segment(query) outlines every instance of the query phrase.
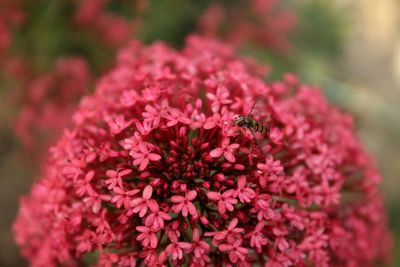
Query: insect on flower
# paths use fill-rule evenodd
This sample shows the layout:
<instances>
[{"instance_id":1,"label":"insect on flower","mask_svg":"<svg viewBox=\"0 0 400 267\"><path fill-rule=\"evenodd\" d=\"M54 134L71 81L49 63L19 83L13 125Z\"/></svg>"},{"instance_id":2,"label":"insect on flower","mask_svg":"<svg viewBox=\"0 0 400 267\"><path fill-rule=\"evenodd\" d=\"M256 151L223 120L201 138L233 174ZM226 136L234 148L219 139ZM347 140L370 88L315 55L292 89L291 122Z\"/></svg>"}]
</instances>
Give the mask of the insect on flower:
<instances>
[{"instance_id":1,"label":"insect on flower","mask_svg":"<svg viewBox=\"0 0 400 267\"><path fill-rule=\"evenodd\" d=\"M234 125L241 127L247 128L251 130L252 131L253 130L262 134L265 134L269 132L269 128L258 121L257 121L250 116L257 102L257 99L254 103L254 104L247 116L240 116L233 120Z\"/></svg>"}]
</instances>

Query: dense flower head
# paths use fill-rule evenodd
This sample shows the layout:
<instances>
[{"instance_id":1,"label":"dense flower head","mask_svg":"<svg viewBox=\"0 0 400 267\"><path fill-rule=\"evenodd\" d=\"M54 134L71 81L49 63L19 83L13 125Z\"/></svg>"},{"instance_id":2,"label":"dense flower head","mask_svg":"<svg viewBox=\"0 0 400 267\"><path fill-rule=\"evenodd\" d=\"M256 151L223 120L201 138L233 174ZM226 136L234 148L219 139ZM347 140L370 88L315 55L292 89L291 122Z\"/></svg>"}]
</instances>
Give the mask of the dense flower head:
<instances>
[{"instance_id":1,"label":"dense flower head","mask_svg":"<svg viewBox=\"0 0 400 267\"><path fill-rule=\"evenodd\" d=\"M380 177L373 164L354 136L351 118L328 103L315 87L301 84L295 76L288 74L280 81L264 82L260 66L237 57L231 47L214 41L191 36L182 51L177 51L162 43L144 46L134 41L120 52L116 66L99 80L93 95L84 97L73 117L73 127L67 130L51 150L51 155L41 177L34 186L29 196L23 198L14 229L16 239L32 266L80 265L121 266L180 266L186 264L193 266L255 266L372 266L386 259L390 250L390 241L382 202L377 187ZM234 124L234 119L249 114L252 118L269 128L265 135Z\"/></svg>"}]
</instances>

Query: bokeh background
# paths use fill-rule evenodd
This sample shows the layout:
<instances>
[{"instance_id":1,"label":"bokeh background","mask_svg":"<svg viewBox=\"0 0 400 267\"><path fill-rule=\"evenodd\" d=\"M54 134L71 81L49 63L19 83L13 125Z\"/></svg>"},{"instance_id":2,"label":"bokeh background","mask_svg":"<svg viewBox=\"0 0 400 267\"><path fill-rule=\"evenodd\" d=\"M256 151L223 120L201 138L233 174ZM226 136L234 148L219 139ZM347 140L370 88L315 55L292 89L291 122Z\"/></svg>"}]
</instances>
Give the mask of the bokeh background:
<instances>
[{"instance_id":1,"label":"bokeh background","mask_svg":"<svg viewBox=\"0 0 400 267\"><path fill-rule=\"evenodd\" d=\"M400 83L400 0L303 0L281 1L276 0L244 1L122 0L56 0L1 0L0 5L0 252L0 266L26 266L14 243L10 229L17 210L19 197L27 193L40 169L40 162L46 157L47 149L64 127L68 125L68 118L82 95L90 93L98 76L112 66L114 53L129 39L136 38L146 43L162 40L178 48L189 33L195 32L221 39L234 43L241 54L251 56L257 60L270 66L272 72L266 79L273 79L285 72L296 72L305 82L319 85L330 100L354 116L358 135L367 148L374 156L383 175L382 188L395 241L392 266L400 266L400 224Z\"/></svg>"}]
</instances>

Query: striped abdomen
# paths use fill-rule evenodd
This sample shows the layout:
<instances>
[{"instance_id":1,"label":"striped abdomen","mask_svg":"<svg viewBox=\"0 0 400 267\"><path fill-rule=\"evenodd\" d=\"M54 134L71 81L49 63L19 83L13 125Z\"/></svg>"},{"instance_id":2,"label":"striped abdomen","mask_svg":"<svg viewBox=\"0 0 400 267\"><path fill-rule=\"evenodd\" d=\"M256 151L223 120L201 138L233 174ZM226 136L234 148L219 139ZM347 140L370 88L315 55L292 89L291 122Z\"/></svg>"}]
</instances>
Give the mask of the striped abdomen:
<instances>
[{"instance_id":1,"label":"striped abdomen","mask_svg":"<svg viewBox=\"0 0 400 267\"><path fill-rule=\"evenodd\" d=\"M252 118L252 123L251 128L256 131L262 134L263 134L267 133L268 129L267 127L263 125L259 122L253 119Z\"/></svg>"},{"instance_id":2,"label":"striped abdomen","mask_svg":"<svg viewBox=\"0 0 400 267\"><path fill-rule=\"evenodd\" d=\"M259 132L262 134L264 134L268 132L268 128L257 121L249 117L240 116L234 120L234 124L240 127L244 127L252 129L257 132Z\"/></svg>"}]
</instances>

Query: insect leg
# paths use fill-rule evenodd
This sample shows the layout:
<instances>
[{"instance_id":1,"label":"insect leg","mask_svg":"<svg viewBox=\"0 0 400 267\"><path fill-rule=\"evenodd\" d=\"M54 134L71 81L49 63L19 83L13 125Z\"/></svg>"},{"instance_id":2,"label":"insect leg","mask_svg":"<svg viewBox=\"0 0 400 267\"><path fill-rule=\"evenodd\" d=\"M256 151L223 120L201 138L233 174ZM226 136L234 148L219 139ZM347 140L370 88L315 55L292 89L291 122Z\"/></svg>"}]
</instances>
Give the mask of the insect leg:
<instances>
[{"instance_id":1,"label":"insect leg","mask_svg":"<svg viewBox=\"0 0 400 267\"><path fill-rule=\"evenodd\" d=\"M265 158L266 156L267 158L267 154L264 150L264 147L266 143L266 141L256 137L256 136L253 129L252 128L248 128L253 136L255 142L257 146L260 150Z\"/></svg>"}]
</instances>

